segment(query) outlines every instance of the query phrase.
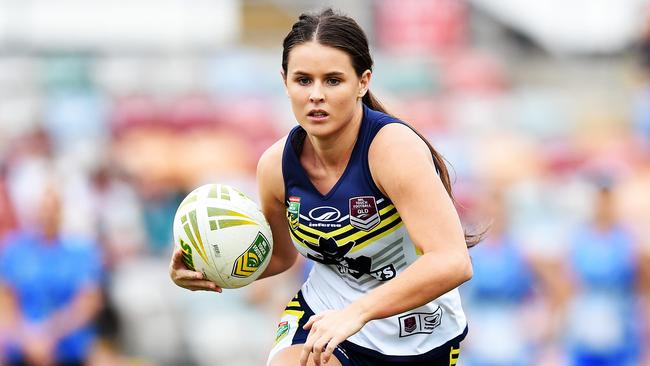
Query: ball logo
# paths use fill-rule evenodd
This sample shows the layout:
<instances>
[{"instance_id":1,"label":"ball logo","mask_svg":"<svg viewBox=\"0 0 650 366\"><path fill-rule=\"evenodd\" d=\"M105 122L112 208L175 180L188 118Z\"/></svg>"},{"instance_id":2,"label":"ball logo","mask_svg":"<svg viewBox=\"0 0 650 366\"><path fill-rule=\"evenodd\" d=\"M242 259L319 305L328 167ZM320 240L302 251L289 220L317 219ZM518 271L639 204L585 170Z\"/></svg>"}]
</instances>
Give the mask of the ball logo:
<instances>
[{"instance_id":1,"label":"ball logo","mask_svg":"<svg viewBox=\"0 0 650 366\"><path fill-rule=\"evenodd\" d=\"M195 267L193 262L192 251L191 246L181 239L180 240L180 246L183 254L182 255L183 262L188 269L195 270Z\"/></svg>"},{"instance_id":2,"label":"ball logo","mask_svg":"<svg viewBox=\"0 0 650 366\"><path fill-rule=\"evenodd\" d=\"M334 207L328 206L322 206L313 209L309 211L309 217L313 220L323 222L330 222L338 220L341 216L340 211Z\"/></svg>"},{"instance_id":3,"label":"ball logo","mask_svg":"<svg viewBox=\"0 0 650 366\"><path fill-rule=\"evenodd\" d=\"M259 268L271 251L271 246L266 238L260 231L255 240L248 249L247 251L238 257L234 264L232 274L234 277L243 278L249 277L251 275Z\"/></svg>"}]
</instances>

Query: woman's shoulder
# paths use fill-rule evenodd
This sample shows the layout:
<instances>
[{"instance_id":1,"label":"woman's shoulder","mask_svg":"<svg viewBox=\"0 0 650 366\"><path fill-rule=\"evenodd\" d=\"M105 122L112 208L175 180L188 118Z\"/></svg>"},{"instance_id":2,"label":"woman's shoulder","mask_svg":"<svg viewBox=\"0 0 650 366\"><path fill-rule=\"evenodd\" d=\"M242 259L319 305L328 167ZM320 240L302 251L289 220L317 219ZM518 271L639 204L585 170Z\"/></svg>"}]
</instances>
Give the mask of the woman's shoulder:
<instances>
[{"instance_id":1,"label":"woman's shoulder","mask_svg":"<svg viewBox=\"0 0 650 366\"><path fill-rule=\"evenodd\" d=\"M376 185L381 191L385 193L385 179L392 181L411 181L414 177L419 176L427 169L433 169L432 156L428 146L409 126L401 123L391 123L383 126L372 141L368 151L368 162L371 174Z\"/></svg>"},{"instance_id":2,"label":"woman's shoulder","mask_svg":"<svg viewBox=\"0 0 650 366\"><path fill-rule=\"evenodd\" d=\"M261 165L276 164L281 161L288 135L286 135L281 138L275 142L264 151L261 156L258 163L258 170Z\"/></svg>"},{"instance_id":3,"label":"woman's shoulder","mask_svg":"<svg viewBox=\"0 0 650 366\"><path fill-rule=\"evenodd\" d=\"M257 172L257 178L260 189L268 190L277 198L283 196L284 185L283 181L282 164L283 153L287 138L287 136L284 136L266 149L258 161Z\"/></svg>"},{"instance_id":4,"label":"woman's shoulder","mask_svg":"<svg viewBox=\"0 0 650 366\"><path fill-rule=\"evenodd\" d=\"M407 153L412 154L416 154L420 153L426 156L430 156L430 151L425 141L410 127L395 117L390 120L386 120L377 133L370 146L370 151L398 154Z\"/></svg>"}]
</instances>

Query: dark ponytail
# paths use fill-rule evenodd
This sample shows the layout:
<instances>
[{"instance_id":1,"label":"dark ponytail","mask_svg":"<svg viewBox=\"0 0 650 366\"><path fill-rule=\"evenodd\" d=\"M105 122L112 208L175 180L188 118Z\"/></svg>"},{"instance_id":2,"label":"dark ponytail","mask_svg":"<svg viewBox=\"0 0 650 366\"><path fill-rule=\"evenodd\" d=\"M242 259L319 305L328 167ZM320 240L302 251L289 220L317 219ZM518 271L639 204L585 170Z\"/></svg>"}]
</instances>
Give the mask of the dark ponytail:
<instances>
[{"instance_id":1,"label":"dark ponytail","mask_svg":"<svg viewBox=\"0 0 650 366\"><path fill-rule=\"evenodd\" d=\"M339 49L347 53L351 57L353 67L359 77L367 70L372 71L373 61L369 51L368 41L364 32L352 18L335 13L330 7L317 14L304 13L299 16L299 20L295 23L283 42L282 67L285 76L287 73L288 57L292 47L311 41L315 41L321 44ZM426 143L432 155L436 171L452 201L456 204L453 194L448 170L443 156L435 150L428 140L412 126L406 124ZM361 101L369 108L383 113L390 114L373 94L368 90ZM468 247L474 246L481 240L484 233L478 234L469 234L465 232L465 240Z\"/></svg>"}]
</instances>

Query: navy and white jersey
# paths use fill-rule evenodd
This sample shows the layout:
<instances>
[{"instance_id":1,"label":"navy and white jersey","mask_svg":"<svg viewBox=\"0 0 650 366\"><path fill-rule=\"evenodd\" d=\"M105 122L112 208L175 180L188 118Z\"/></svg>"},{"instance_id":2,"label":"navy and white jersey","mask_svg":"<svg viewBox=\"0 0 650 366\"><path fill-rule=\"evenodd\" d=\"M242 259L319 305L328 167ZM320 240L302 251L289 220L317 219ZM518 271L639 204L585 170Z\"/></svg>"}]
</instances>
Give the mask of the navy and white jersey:
<instances>
[{"instance_id":1,"label":"navy and white jersey","mask_svg":"<svg viewBox=\"0 0 650 366\"><path fill-rule=\"evenodd\" d=\"M316 313L331 309L341 309L372 289L392 279L418 258L419 253L407 232L399 214L389 198L382 194L372 179L368 162L368 151L372 141L382 127L391 123L403 123L393 117L370 109L364 105L362 123L348 165L337 183L326 194L322 194L314 187L299 160L306 133L299 125L289 133L283 154L282 165L285 188L286 212L292 241L302 255L316 262L301 290L307 304ZM347 340L365 349L387 355L402 356L424 354L453 339L461 340L466 333L466 319L462 309L458 290L454 289L425 305L402 314L368 322L359 332Z\"/></svg>"}]
</instances>

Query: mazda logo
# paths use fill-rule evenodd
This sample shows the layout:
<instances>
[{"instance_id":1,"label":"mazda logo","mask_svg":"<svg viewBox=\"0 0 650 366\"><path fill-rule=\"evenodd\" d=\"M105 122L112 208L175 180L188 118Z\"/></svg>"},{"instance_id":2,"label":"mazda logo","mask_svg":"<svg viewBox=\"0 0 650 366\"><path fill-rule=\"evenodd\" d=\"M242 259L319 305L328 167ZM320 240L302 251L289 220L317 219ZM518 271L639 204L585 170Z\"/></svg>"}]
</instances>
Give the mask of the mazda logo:
<instances>
[{"instance_id":1,"label":"mazda logo","mask_svg":"<svg viewBox=\"0 0 650 366\"><path fill-rule=\"evenodd\" d=\"M340 211L334 207L328 206L321 206L310 210L308 214L311 219L318 221L325 222L329 222L338 220L341 216Z\"/></svg>"}]
</instances>

